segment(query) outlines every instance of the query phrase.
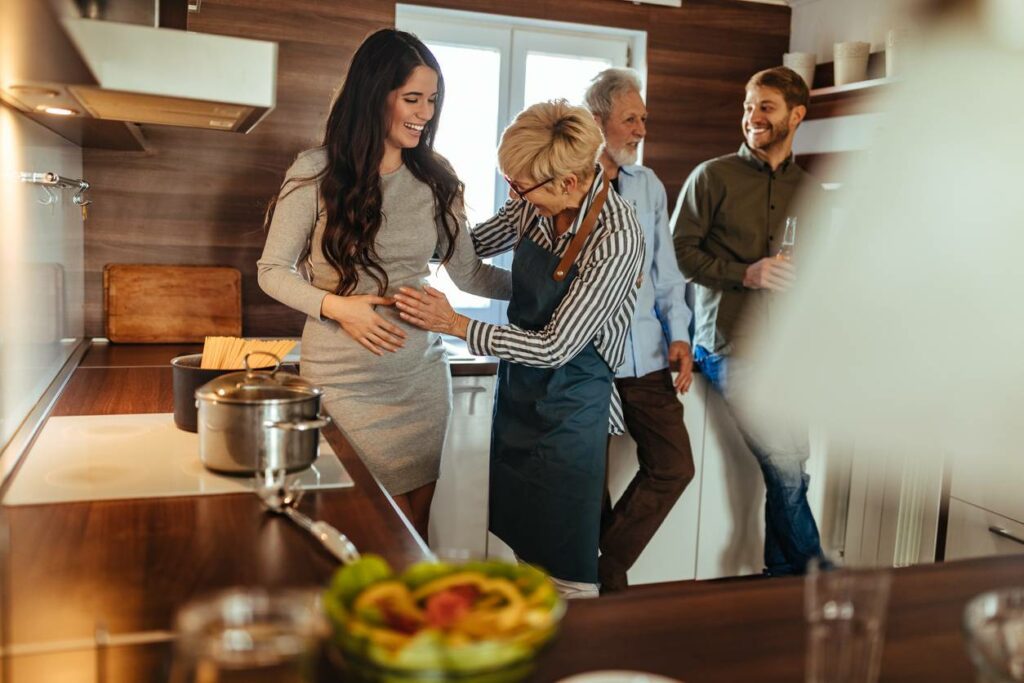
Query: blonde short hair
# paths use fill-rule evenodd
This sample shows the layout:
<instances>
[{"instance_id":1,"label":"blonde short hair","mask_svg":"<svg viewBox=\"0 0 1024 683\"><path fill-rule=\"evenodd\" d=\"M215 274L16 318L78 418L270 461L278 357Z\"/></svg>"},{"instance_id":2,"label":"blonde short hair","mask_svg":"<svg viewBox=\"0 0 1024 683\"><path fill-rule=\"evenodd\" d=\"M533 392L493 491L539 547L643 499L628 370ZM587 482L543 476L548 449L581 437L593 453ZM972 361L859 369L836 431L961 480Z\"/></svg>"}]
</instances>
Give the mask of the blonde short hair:
<instances>
[{"instance_id":1,"label":"blonde short hair","mask_svg":"<svg viewBox=\"0 0 1024 683\"><path fill-rule=\"evenodd\" d=\"M522 111L504 132L498 150L498 162L503 173L510 177L528 177L540 182L549 178L561 179L573 173L581 180L588 180L594 173L597 159L604 141L602 133L590 112L585 107L571 106L564 98L535 104Z\"/></svg>"}]
</instances>

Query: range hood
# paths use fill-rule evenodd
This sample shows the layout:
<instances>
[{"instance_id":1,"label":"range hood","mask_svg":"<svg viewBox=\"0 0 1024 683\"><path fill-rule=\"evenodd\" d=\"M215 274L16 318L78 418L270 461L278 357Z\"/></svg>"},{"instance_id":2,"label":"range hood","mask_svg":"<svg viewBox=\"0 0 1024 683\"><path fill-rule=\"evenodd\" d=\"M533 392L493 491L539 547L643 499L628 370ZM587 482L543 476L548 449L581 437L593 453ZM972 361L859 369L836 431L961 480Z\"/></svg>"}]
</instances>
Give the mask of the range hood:
<instances>
[{"instance_id":1,"label":"range hood","mask_svg":"<svg viewBox=\"0 0 1024 683\"><path fill-rule=\"evenodd\" d=\"M35 47L27 44L20 57L3 70L0 93L5 101L46 125L45 119L54 117L66 120L78 117L143 124L179 126L238 132L249 132L275 106L277 51L276 43L83 17L79 11L62 11L59 0L48 7L50 17L43 17L39 10L20 17L32 30L18 32L23 36L32 36ZM32 0L25 5L44 5L48 4ZM40 62L53 62L41 70Z\"/></svg>"}]
</instances>

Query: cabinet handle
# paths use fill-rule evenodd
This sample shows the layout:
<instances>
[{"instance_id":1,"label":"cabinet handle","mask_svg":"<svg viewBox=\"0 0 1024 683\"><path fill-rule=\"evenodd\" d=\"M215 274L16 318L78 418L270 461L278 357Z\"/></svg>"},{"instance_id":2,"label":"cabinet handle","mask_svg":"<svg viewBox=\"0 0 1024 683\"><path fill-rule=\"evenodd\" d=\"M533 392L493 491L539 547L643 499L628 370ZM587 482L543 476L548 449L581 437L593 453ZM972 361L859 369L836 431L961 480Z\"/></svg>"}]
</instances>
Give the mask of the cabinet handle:
<instances>
[{"instance_id":1,"label":"cabinet handle","mask_svg":"<svg viewBox=\"0 0 1024 683\"><path fill-rule=\"evenodd\" d=\"M452 390L453 396L460 394L468 394L469 402L468 415L476 415L476 398L478 394L484 394L488 391L486 387L479 385L471 385L467 386L453 386Z\"/></svg>"},{"instance_id":2,"label":"cabinet handle","mask_svg":"<svg viewBox=\"0 0 1024 683\"><path fill-rule=\"evenodd\" d=\"M1004 528L994 526L990 526L989 531L994 534L1001 537L1015 542L1024 545L1024 540L1014 535Z\"/></svg>"}]
</instances>

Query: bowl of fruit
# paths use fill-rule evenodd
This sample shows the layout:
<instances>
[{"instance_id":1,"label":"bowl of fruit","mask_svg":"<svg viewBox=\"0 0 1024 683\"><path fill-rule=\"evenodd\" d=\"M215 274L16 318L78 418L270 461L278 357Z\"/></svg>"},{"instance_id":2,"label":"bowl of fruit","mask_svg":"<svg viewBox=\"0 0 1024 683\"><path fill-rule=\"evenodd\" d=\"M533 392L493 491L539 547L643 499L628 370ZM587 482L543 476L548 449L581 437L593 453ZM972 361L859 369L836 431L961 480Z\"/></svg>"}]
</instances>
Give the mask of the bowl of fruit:
<instances>
[{"instance_id":1,"label":"bowl of fruit","mask_svg":"<svg viewBox=\"0 0 1024 683\"><path fill-rule=\"evenodd\" d=\"M323 596L323 605L333 629L332 649L342 670L352 679L370 682L399 681L458 681L462 683L508 683L521 680L532 672L535 655L553 636L566 607L547 574L533 566L498 561L442 562L421 562L398 574L381 557L369 555L338 570Z\"/></svg>"}]
</instances>

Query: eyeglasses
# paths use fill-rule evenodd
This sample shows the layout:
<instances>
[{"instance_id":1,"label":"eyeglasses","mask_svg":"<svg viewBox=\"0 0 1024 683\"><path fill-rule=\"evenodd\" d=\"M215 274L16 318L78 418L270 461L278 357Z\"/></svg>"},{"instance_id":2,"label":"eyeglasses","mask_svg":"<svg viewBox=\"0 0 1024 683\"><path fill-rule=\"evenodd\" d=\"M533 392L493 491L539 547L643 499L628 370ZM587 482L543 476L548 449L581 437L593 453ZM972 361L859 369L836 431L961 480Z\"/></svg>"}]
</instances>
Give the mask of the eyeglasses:
<instances>
[{"instance_id":1,"label":"eyeglasses","mask_svg":"<svg viewBox=\"0 0 1024 683\"><path fill-rule=\"evenodd\" d=\"M526 195L535 190L555 180L553 177L547 179L525 190L520 190L516 185L512 179L505 175L504 178L508 184L512 192L521 200L526 201Z\"/></svg>"}]
</instances>

